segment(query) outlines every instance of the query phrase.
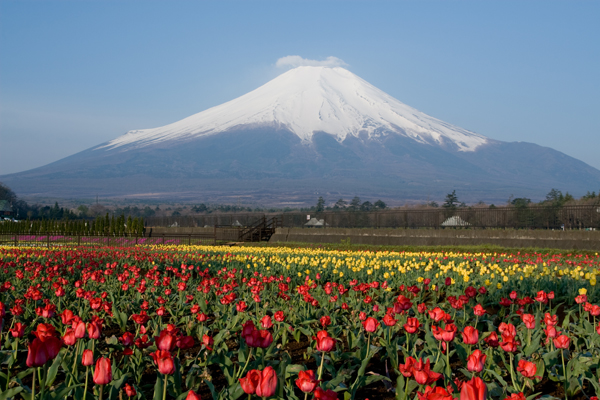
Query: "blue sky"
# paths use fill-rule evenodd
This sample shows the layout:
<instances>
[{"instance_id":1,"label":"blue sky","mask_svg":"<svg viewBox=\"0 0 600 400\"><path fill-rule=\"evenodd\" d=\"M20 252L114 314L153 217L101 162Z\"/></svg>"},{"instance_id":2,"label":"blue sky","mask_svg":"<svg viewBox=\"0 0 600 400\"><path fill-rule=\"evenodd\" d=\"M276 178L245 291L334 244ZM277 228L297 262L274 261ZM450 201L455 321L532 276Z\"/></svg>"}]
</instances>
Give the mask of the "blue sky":
<instances>
[{"instance_id":1,"label":"blue sky","mask_svg":"<svg viewBox=\"0 0 600 400\"><path fill-rule=\"evenodd\" d=\"M279 58L291 55L320 60L330 56L341 58L354 73L403 102L430 115L497 140L531 142L560 150L600 169L600 1L147 1L14 1L0 0L0 175L35 168L119 136L129 130L162 126L240 96L285 71L274 65Z\"/></svg>"}]
</instances>

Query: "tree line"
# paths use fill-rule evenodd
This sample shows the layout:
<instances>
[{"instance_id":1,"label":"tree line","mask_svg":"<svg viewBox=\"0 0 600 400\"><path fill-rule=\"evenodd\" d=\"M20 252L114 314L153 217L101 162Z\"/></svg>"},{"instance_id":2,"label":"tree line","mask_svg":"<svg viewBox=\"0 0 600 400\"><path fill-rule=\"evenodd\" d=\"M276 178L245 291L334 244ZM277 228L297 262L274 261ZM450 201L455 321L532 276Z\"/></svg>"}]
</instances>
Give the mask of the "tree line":
<instances>
[{"instance_id":1,"label":"tree line","mask_svg":"<svg viewBox=\"0 0 600 400\"><path fill-rule=\"evenodd\" d=\"M142 236L145 231L143 218L133 218L130 216L126 218L122 215L118 217L112 216L108 214L90 221L81 219L77 220L61 220L53 219L31 220L21 220L17 222L4 222L0 224L0 233L37 235L42 234L74 235L130 236Z\"/></svg>"}]
</instances>

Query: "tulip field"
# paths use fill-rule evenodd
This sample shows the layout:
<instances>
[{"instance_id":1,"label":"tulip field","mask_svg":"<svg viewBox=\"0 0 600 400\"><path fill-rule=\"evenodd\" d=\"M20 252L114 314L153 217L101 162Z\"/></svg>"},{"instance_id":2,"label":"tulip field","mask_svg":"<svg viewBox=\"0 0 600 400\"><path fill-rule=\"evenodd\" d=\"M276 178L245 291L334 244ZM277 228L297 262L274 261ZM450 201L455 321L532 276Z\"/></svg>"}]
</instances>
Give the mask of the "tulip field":
<instances>
[{"instance_id":1,"label":"tulip field","mask_svg":"<svg viewBox=\"0 0 600 400\"><path fill-rule=\"evenodd\" d=\"M223 399L371 399L465 400L594 399L600 391L600 294L597 289L600 261L599 254L580 254L353 251L273 247L159 246L102 247L0 247L0 399Z\"/></svg>"}]
</instances>

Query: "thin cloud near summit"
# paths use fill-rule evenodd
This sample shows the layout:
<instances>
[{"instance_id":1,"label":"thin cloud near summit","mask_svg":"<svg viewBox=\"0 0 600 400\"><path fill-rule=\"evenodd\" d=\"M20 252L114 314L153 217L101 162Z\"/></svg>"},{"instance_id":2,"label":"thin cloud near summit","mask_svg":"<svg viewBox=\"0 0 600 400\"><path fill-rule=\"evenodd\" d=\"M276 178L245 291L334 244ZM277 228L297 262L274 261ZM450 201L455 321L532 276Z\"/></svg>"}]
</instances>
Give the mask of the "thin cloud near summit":
<instances>
[{"instance_id":1,"label":"thin cloud near summit","mask_svg":"<svg viewBox=\"0 0 600 400\"><path fill-rule=\"evenodd\" d=\"M297 55L291 55L277 59L276 66L281 68L285 68L289 67L293 68L301 66L313 66L336 67L347 66L347 64L342 60L336 57L330 56L321 61L308 59L302 57Z\"/></svg>"}]
</instances>

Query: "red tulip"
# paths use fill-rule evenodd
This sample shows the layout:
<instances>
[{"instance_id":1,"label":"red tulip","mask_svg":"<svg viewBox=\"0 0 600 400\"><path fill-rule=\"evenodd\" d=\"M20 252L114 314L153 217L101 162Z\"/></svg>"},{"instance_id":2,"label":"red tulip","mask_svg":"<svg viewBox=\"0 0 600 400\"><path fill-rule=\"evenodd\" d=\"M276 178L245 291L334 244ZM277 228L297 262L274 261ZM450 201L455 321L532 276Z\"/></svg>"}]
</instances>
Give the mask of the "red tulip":
<instances>
[{"instance_id":1,"label":"red tulip","mask_svg":"<svg viewBox=\"0 0 600 400\"><path fill-rule=\"evenodd\" d=\"M273 325L271 317L267 315L265 315L261 320L261 324L262 328L266 329L270 329Z\"/></svg>"},{"instance_id":2,"label":"red tulip","mask_svg":"<svg viewBox=\"0 0 600 400\"><path fill-rule=\"evenodd\" d=\"M326 391L319 387L318 386L315 390L314 395L314 399L321 400L336 400L338 399L337 394L335 391L331 390L326 390Z\"/></svg>"},{"instance_id":3,"label":"red tulip","mask_svg":"<svg viewBox=\"0 0 600 400\"><path fill-rule=\"evenodd\" d=\"M260 380L256 388L255 394L260 397L268 397L272 396L275 392L277 387L277 376L275 371L272 367L268 366L262 371Z\"/></svg>"},{"instance_id":4,"label":"red tulip","mask_svg":"<svg viewBox=\"0 0 600 400\"><path fill-rule=\"evenodd\" d=\"M376 331L379 325L379 322L375 319L371 317L369 317L362 323L364 328L364 329L368 332L372 333Z\"/></svg>"},{"instance_id":5,"label":"red tulip","mask_svg":"<svg viewBox=\"0 0 600 400\"><path fill-rule=\"evenodd\" d=\"M424 393L417 392L418 400L454 400L454 398L450 392L446 389L440 386L433 388L430 386L426 386L424 392Z\"/></svg>"},{"instance_id":6,"label":"red tulip","mask_svg":"<svg viewBox=\"0 0 600 400\"><path fill-rule=\"evenodd\" d=\"M457 331L457 327L453 324L446 324L442 333L442 338L445 342L449 342L453 340L455 336Z\"/></svg>"},{"instance_id":7,"label":"red tulip","mask_svg":"<svg viewBox=\"0 0 600 400\"><path fill-rule=\"evenodd\" d=\"M274 315L275 320L278 322L283 322L285 320L285 316L283 312L284 311L277 311Z\"/></svg>"},{"instance_id":8,"label":"red tulip","mask_svg":"<svg viewBox=\"0 0 600 400\"><path fill-rule=\"evenodd\" d=\"M119 339L120 342L125 346L129 346L133 345L135 337L131 332L125 332Z\"/></svg>"},{"instance_id":9,"label":"red tulip","mask_svg":"<svg viewBox=\"0 0 600 400\"><path fill-rule=\"evenodd\" d=\"M130 397L136 396L137 393L134 387L126 383L124 389L127 396Z\"/></svg>"},{"instance_id":10,"label":"red tulip","mask_svg":"<svg viewBox=\"0 0 600 400\"><path fill-rule=\"evenodd\" d=\"M251 347L266 348L270 346L273 341L273 338L271 332L267 330L261 330L255 329L251 334L245 337L247 344Z\"/></svg>"},{"instance_id":11,"label":"red tulip","mask_svg":"<svg viewBox=\"0 0 600 400\"><path fill-rule=\"evenodd\" d=\"M188 349L193 347L194 345L194 341L193 337L189 336L181 336L177 338L176 342L176 346L180 349Z\"/></svg>"},{"instance_id":12,"label":"red tulip","mask_svg":"<svg viewBox=\"0 0 600 400\"><path fill-rule=\"evenodd\" d=\"M472 372L480 372L483 370L487 356L478 349L476 349L472 354L468 356L467 361L467 369Z\"/></svg>"},{"instance_id":13,"label":"red tulip","mask_svg":"<svg viewBox=\"0 0 600 400\"><path fill-rule=\"evenodd\" d=\"M535 329L536 322L535 317L534 315L530 314L523 314L521 317L522 320L526 326L527 329Z\"/></svg>"},{"instance_id":14,"label":"red tulip","mask_svg":"<svg viewBox=\"0 0 600 400\"><path fill-rule=\"evenodd\" d=\"M516 335L516 328L513 324L501 322L498 329L502 336L505 337L509 336L511 337L515 337Z\"/></svg>"},{"instance_id":15,"label":"red tulip","mask_svg":"<svg viewBox=\"0 0 600 400\"><path fill-rule=\"evenodd\" d=\"M80 319L74 319L72 323L72 328L74 329L75 333L75 337L78 339L84 338L86 333L86 324Z\"/></svg>"},{"instance_id":16,"label":"red tulip","mask_svg":"<svg viewBox=\"0 0 600 400\"><path fill-rule=\"evenodd\" d=\"M568 349L570 344L570 340L568 336L564 335L561 335L554 339L553 340L554 346L558 349Z\"/></svg>"},{"instance_id":17,"label":"red tulip","mask_svg":"<svg viewBox=\"0 0 600 400\"><path fill-rule=\"evenodd\" d=\"M362 312L362 310L359 314L359 318L361 321L365 321L367 317L365 312Z\"/></svg>"},{"instance_id":18,"label":"red tulip","mask_svg":"<svg viewBox=\"0 0 600 400\"><path fill-rule=\"evenodd\" d=\"M496 332L492 332L483 340L491 347L498 347L499 345L499 340L498 336Z\"/></svg>"},{"instance_id":19,"label":"red tulip","mask_svg":"<svg viewBox=\"0 0 600 400\"><path fill-rule=\"evenodd\" d=\"M89 338L92 339L99 339L101 334L101 328L97 323L93 322L89 322L86 326Z\"/></svg>"},{"instance_id":20,"label":"red tulip","mask_svg":"<svg viewBox=\"0 0 600 400\"><path fill-rule=\"evenodd\" d=\"M300 371L298 379L295 382L297 386L302 392L306 393L310 393L314 391L317 386L319 381L316 379L316 375L314 371L310 370L306 371Z\"/></svg>"},{"instance_id":21,"label":"red tulip","mask_svg":"<svg viewBox=\"0 0 600 400\"><path fill-rule=\"evenodd\" d=\"M529 378L533 377L537 371L537 365L532 362L527 361L523 359L520 359L517 367L517 371L521 373L524 377Z\"/></svg>"},{"instance_id":22,"label":"red tulip","mask_svg":"<svg viewBox=\"0 0 600 400\"><path fill-rule=\"evenodd\" d=\"M20 338L24 336L25 325L19 322L18 322L16 323L15 323L13 328L9 330L14 338Z\"/></svg>"},{"instance_id":23,"label":"red tulip","mask_svg":"<svg viewBox=\"0 0 600 400\"><path fill-rule=\"evenodd\" d=\"M507 337L504 341L500 343L500 346L504 351L513 353L517 351L517 347L520 343L516 341L514 337Z\"/></svg>"},{"instance_id":24,"label":"red tulip","mask_svg":"<svg viewBox=\"0 0 600 400\"><path fill-rule=\"evenodd\" d=\"M29 367L39 367L44 365L49 359L48 354L46 348L44 344L40 339L36 338L28 346L28 354L26 364Z\"/></svg>"},{"instance_id":25,"label":"red tulip","mask_svg":"<svg viewBox=\"0 0 600 400\"><path fill-rule=\"evenodd\" d=\"M511 394L510 397L505 398L504 400L526 400L525 394L521 392L517 394Z\"/></svg>"},{"instance_id":26,"label":"red tulip","mask_svg":"<svg viewBox=\"0 0 600 400\"><path fill-rule=\"evenodd\" d=\"M112 378L111 363L109 358L103 357L97 360L94 372L93 379L94 383L98 385L105 385L111 382Z\"/></svg>"},{"instance_id":27,"label":"red tulip","mask_svg":"<svg viewBox=\"0 0 600 400\"><path fill-rule=\"evenodd\" d=\"M243 324L241 336L245 338L247 336L252 334L252 333L256 328L254 324L251 320L248 320L247 322Z\"/></svg>"},{"instance_id":28,"label":"red tulip","mask_svg":"<svg viewBox=\"0 0 600 400\"><path fill-rule=\"evenodd\" d=\"M383 322L385 325L390 327L395 325L398 321L397 320L393 318L393 316L389 314L385 314L385 315L383 318Z\"/></svg>"},{"instance_id":29,"label":"red tulip","mask_svg":"<svg viewBox=\"0 0 600 400\"><path fill-rule=\"evenodd\" d=\"M437 373L430 370L430 361L428 358L424 364L423 361L424 360L420 359L413 364L413 375L418 384L423 385L429 385L442 377L442 374Z\"/></svg>"},{"instance_id":30,"label":"red tulip","mask_svg":"<svg viewBox=\"0 0 600 400\"><path fill-rule=\"evenodd\" d=\"M161 350L170 352L175 349L176 345L176 340L175 336L170 333L165 329L160 332L159 337L155 337L155 342L158 349Z\"/></svg>"},{"instance_id":31,"label":"red tulip","mask_svg":"<svg viewBox=\"0 0 600 400\"><path fill-rule=\"evenodd\" d=\"M558 322L558 316L556 315L552 315L549 313L545 313L543 322L548 326L556 326Z\"/></svg>"},{"instance_id":32,"label":"red tulip","mask_svg":"<svg viewBox=\"0 0 600 400\"><path fill-rule=\"evenodd\" d=\"M478 330L471 326L466 326L463 331L462 334L462 338L464 343L468 345L473 345L478 343L479 338L479 334Z\"/></svg>"},{"instance_id":33,"label":"red tulip","mask_svg":"<svg viewBox=\"0 0 600 400\"><path fill-rule=\"evenodd\" d=\"M198 315L197 313L196 319L200 322L204 322L209 318L203 313L199 313Z\"/></svg>"},{"instance_id":34,"label":"red tulip","mask_svg":"<svg viewBox=\"0 0 600 400\"><path fill-rule=\"evenodd\" d=\"M487 387L481 378L475 377L469 381L465 382L462 387L460 395L460 400L485 400L487 396Z\"/></svg>"},{"instance_id":35,"label":"red tulip","mask_svg":"<svg viewBox=\"0 0 600 400\"><path fill-rule=\"evenodd\" d=\"M75 337L75 333L74 329L70 328L67 328L63 337L63 343L68 346L72 346L73 345L77 342L77 338Z\"/></svg>"},{"instance_id":36,"label":"red tulip","mask_svg":"<svg viewBox=\"0 0 600 400\"><path fill-rule=\"evenodd\" d=\"M214 343L214 342L213 338L205 334L202 337L202 345L207 349L210 351L212 351L212 347Z\"/></svg>"},{"instance_id":37,"label":"red tulip","mask_svg":"<svg viewBox=\"0 0 600 400\"><path fill-rule=\"evenodd\" d=\"M329 325L331 324L331 320L330 316L324 316L320 318L320 323L323 328L325 328Z\"/></svg>"},{"instance_id":38,"label":"red tulip","mask_svg":"<svg viewBox=\"0 0 600 400\"><path fill-rule=\"evenodd\" d=\"M67 309L60 314L62 323L65 325L71 324L75 316L73 312L71 310Z\"/></svg>"},{"instance_id":39,"label":"red tulip","mask_svg":"<svg viewBox=\"0 0 600 400\"><path fill-rule=\"evenodd\" d=\"M409 317L407 320L407 323L403 326L406 332L410 334L414 334L419 328L420 324L417 318L413 318Z\"/></svg>"},{"instance_id":40,"label":"red tulip","mask_svg":"<svg viewBox=\"0 0 600 400\"><path fill-rule=\"evenodd\" d=\"M190 390L187 395L185 400L201 400L201 399L200 395L199 395L192 390Z\"/></svg>"},{"instance_id":41,"label":"red tulip","mask_svg":"<svg viewBox=\"0 0 600 400\"><path fill-rule=\"evenodd\" d=\"M49 324L40 323L36 328L36 331L31 332L39 339L39 340L43 342L47 340L48 338L53 337L56 335L55 327Z\"/></svg>"},{"instance_id":42,"label":"red tulip","mask_svg":"<svg viewBox=\"0 0 600 400\"><path fill-rule=\"evenodd\" d=\"M260 381L262 376L260 370L249 370L245 378L241 378L239 379L241 387L245 393L250 395L255 393L257 387Z\"/></svg>"},{"instance_id":43,"label":"red tulip","mask_svg":"<svg viewBox=\"0 0 600 400\"><path fill-rule=\"evenodd\" d=\"M480 317L486 314L486 310L479 304L477 304L473 309L475 315Z\"/></svg>"},{"instance_id":44,"label":"red tulip","mask_svg":"<svg viewBox=\"0 0 600 400\"><path fill-rule=\"evenodd\" d=\"M432 310L428 311L430 318L437 322L441 321L444 318L445 314L445 313L441 308L437 307Z\"/></svg>"},{"instance_id":45,"label":"red tulip","mask_svg":"<svg viewBox=\"0 0 600 400\"><path fill-rule=\"evenodd\" d=\"M93 353L91 350L87 349L85 351L84 349L82 356L82 360L81 362L83 366L89 366L93 365L94 362L93 357Z\"/></svg>"},{"instance_id":46,"label":"red tulip","mask_svg":"<svg viewBox=\"0 0 600 400\"><path fill-rule=\"evenodd\" d=\"M399 364L398 368L402 375L408 378L412 376L413 371L413 367L416 361L414 358L409 356L410 357L405 358L405 364Z\"/></svg>"},{"instance_id":47,"label":"red tulip","mask_svg":"<svg viewBox=\"0 0 600 400\"><path fill-rule=\"evenodd\" d=\"M175 373L175 368L174 361L170 352L163 350L158 350L150 354L154 361L158 367L158 371L162 374L169 375Z\"/></svg>"},{"instance_id":48,"label":"red tulip","mask_svg":"<svg viewBox=\"0 0 600 400\"><path fill-rule=\"evenodd\" d=\"M318 331L316 339L317 343L316 348L317 351L326 352L332 351L335 348L336 340L330 337L327 331Z\"/></svg>"}]
</instances>

